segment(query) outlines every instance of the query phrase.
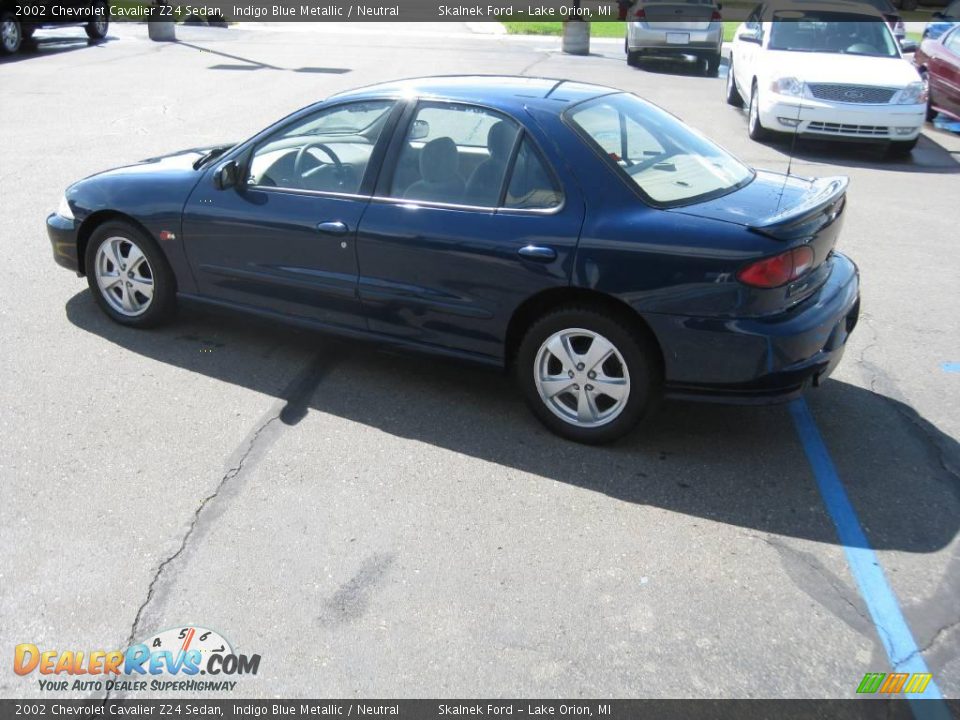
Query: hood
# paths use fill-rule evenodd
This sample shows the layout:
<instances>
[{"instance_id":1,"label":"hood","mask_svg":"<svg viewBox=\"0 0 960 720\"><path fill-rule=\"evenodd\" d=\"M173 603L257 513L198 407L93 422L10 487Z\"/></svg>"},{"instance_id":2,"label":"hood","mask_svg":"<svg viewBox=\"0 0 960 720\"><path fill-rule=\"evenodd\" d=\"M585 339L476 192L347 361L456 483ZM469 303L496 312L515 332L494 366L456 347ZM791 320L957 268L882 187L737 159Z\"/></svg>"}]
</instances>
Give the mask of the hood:
<instances>
[{"instance_id":1,"label":"hood","mask_svg":"<svg viewBox=\"0 0 960 720\"><path fill-rule=\"evenodd\" d=\"M170 173L181 174L185 171L193 172L198 161L209 153L215 150L229 150L234 144L221 144L205 147L186 149L164 155L146 159L134 164L109 170L96 174L90 177L128 176L144 174L159 175Z\"/></svg>"},{"instance_id":2,"label":"hood","mask_svg":"<svg viewBox=\"0 0 960 720\"><path fill-rule=\"evenodd\" d=\"M901 58L873 57L832 53L778 51L770 51L763 56L762 71L768 80L778 77L795 77L806 83L829 83L901 88L920 79L916 69L907 61Z\"/></svg>"}]
</instances>

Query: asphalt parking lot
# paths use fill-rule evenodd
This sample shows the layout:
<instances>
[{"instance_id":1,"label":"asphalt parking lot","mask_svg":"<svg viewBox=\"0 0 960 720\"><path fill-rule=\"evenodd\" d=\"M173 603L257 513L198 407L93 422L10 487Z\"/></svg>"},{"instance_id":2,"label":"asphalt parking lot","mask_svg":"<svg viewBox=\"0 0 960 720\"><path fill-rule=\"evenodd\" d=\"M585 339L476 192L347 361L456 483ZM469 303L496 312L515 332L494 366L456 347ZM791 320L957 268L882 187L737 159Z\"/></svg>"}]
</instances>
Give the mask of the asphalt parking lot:
<instances>
[{"instance_id":1,"label":"asphalt parking lot","mask_svg":"<svg viewBox=\"0 0 960 720\"><path fill-rule=\"evenodd\" d=\"M54 265L42 222L70 182L100 170L186 147L244 138L290 111L338 90L397 77L468 72L527 74L578 79L629 89L667 108L756 167L785 170L792 148L749 141L743 114L722 102L722 83L675 64L628 68L617 42L595 43L591 57L564 56L556 39L482 36L449 22L439 27L412 25L181 28L179 43L150 43L143 25L113 26L107 42L89 47L81 29L44 33L36 49L0 64L0 229L5 259L0 265L0 481L0 647L118 648L163 629L190 623L219 630L240 651L262 655L259 674L241 679L240 697L852 697L865 672L890 672L889 629L871 612L877 599L861 592L794 418L787 407L744 408L669 403L653 424L614 447L586 448L554 438L528 413L509 381L497 373L188 308L173 325L149 333L120 328L99 313L82 280ZM836 374L806 398L813 420L920 653L944 697L960 697L960 278L960 137L929 126L911 160L890 162L874 149L802 144L793 149L793 173L851 176L850 204L840 247L861 265L863 316ZM36 680L17 676L0 672L0 696L37 696Z\"/></svg>"}]
</instances>

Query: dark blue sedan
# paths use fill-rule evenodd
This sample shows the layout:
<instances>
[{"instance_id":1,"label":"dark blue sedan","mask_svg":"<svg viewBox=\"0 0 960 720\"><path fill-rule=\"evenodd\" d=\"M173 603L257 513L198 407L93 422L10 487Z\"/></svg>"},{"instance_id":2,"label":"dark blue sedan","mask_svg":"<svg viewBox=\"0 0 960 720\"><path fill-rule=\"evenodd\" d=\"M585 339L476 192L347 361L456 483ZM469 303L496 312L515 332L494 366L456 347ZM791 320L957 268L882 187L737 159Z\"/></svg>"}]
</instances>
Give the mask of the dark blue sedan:
<instances>
[{"instance_id":1,"label":"dark blue sedan","mask_svg":"<svg viewBox=\"0 0 960 720\"><path fill-rule=\"evenodd\" d=\"M92 176L71 186L47 224L56 262L87 278L94 299L113 321L136 328L171 319L178 299L198 301L359 338L367 338L512 368L533 411L551 430L573 440L595 443L620 438L667 397L740 402L771 402L790 398L833 371L859 315L859 284L856 265L834 249L844 214L846 179L806 179L755 171L664 111L626 92L577 82L516 77L443 77L387 83L343 93L295 113L239 145L185 151Z\"/></svg>"}]
</instances>

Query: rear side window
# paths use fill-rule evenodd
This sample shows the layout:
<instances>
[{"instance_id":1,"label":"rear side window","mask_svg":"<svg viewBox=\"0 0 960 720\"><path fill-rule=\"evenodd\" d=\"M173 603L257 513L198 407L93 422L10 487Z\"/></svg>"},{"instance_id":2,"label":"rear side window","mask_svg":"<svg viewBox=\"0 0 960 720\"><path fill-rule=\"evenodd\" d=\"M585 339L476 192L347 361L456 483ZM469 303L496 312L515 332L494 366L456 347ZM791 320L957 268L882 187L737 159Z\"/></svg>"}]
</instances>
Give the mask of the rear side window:
<instances>
[{"instance_id":1,"label":"rear side window","mask_svg":"<svg viewBox=\"0 0 960 720\"><path fill-rule=\"evenodd\" d=\"M565 117L623 178L634 184L647 199L659 206L680 206L726 194L750 182L754 176L753 170L668 113L630 94L621 93L601 97L578 104L566 112Z\"/></svg>"},{"instance_id":2,"label":"rear side window","mask_svg":"<svg viewBox=\"0 0 960 720\"><path fill-rule=\"evenodd\" d=\"M530 139L524 137L515 161L503 206L507 208L522 209L548 209L560 205L562 198L561 190L553 175L548 169Z\"/></svg>"}]
</instances>

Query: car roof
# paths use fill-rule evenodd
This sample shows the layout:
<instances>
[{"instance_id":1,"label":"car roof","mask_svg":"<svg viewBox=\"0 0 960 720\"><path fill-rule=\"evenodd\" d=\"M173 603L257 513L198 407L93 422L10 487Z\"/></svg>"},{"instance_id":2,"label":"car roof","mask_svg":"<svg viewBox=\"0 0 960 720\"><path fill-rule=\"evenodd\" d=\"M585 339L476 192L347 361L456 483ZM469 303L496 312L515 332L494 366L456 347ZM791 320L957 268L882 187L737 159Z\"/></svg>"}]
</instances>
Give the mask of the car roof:
<instances>
[{"instance_id":1,"label":"car roof","mask_svg":"<svg viewBox=\"0 0 960 720\"><path fill-rule=\"evenodd\" d=\"M328 99L366 99L411 96L468 102L508 109L517 109L526 106L535 106L547 108L560 112L571 105L588 99L622 91L615 88L554 78L496 75L451 75L414 78L385 82L339 93Z\"/></svg>"},{"instance_id":2,"label":"car roof","mask_svg":"<svg viewBox=\"0 0 960 720\"><path fill-rule=\"evenodd\" d=\"M861 15L874 19L883 20L883 16L876 8L863 2L836 0L825 2L814 0L808 2L804 0L774 0L765 4L763 19L767 20L777 13L794 11L799 12L816 12Z\"/></svg>"}]
</instances>

